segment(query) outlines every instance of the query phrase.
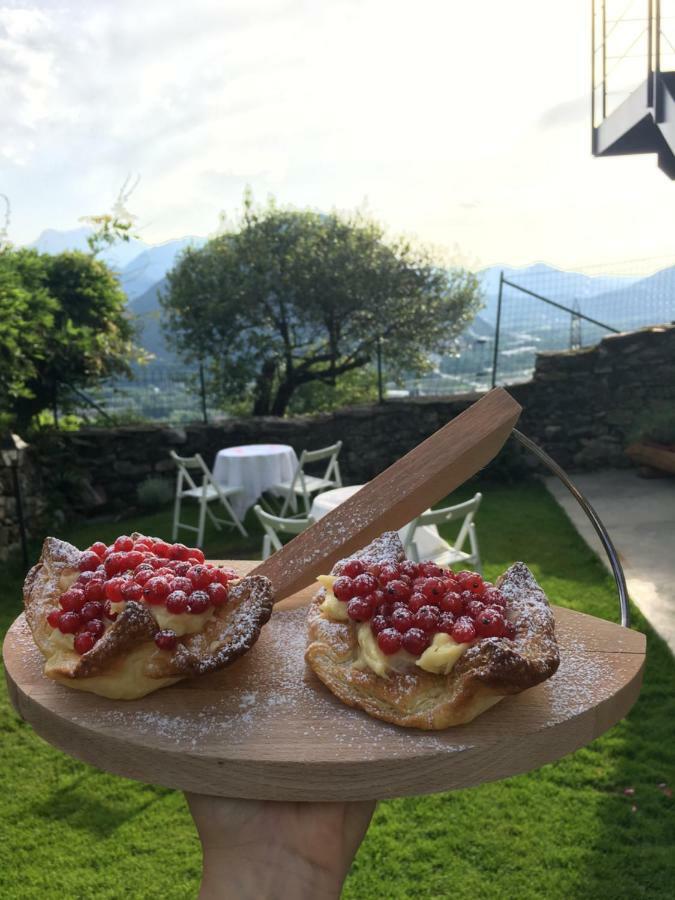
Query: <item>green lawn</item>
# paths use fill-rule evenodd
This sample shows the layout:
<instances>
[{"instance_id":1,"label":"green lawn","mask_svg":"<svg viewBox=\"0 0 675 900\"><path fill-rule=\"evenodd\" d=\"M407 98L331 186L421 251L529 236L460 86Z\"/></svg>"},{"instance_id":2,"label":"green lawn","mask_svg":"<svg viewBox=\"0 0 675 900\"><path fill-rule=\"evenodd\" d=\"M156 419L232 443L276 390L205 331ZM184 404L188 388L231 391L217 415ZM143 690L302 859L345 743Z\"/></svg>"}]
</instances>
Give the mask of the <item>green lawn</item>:
<instances>
[{"instance_id":1,"label":"green lawn","mask_svg":"<svg viewBox=\"0 0 675 900\"><path fill-rule=\"evenodd\" d=\"M346 884L344 897L353 900L388 898L501 898L567 900L574 898L659 898L670 896L675 879L675 802L660 785L675 785L675 663L667 648L636 613L636 626L648 634L649 654L645 682L640 701L627 719L587 748L528 775L466 791L381 803ZM3 694L0 721L3 736L0 775L0 898L187 898L196 896L200 866L199 844L181 794L108 776L52 750L13 715ZM527 561L553 601L616 620L618 610L612 581L542 486L534 484L516 487L486 484L478 528L487 576L493 578L517 558ZM169 513L73 529L65 536L82 547L97 537L106 540L133 528L168 538ZM212 556L256 557L261 537L234 541L209 530L206 551ZM21 571L6 566L0 613L3 630L20 610Z\"/></svg>"}]
</instances>

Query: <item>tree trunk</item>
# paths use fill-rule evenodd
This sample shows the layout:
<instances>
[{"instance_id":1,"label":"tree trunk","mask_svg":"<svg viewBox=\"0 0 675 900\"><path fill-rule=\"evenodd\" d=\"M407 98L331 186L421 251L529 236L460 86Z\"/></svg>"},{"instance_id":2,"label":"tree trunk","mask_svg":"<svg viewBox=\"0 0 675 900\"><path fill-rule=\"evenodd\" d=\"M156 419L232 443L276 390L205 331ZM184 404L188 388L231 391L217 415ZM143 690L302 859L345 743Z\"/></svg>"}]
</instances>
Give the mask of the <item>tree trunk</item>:
<instances>
[{"instance_id":1,"label":"tree trunk","mask_svg":"<svg viewBox=\"0 0 675 900\"><path fill-rule=\"evenodd\" d=\"M285 415L288 405L297 385L296 382L286 379L278 387L271 409L271 415L282 417Z\"/></svg>"},{"instance_id":2,"label":"tree trunk","mask_svg":"<svg viewBox=\"0 0 675 900\"><path fill-rule=\"evenodd\" d=\"M258 416L269 415L272 402L272 395L274 379L276 374L276 361L273 359L268 359L263 361L261 370L257 378L254 393L254 398L253 415Z\"/></svg>"}]
</instances>

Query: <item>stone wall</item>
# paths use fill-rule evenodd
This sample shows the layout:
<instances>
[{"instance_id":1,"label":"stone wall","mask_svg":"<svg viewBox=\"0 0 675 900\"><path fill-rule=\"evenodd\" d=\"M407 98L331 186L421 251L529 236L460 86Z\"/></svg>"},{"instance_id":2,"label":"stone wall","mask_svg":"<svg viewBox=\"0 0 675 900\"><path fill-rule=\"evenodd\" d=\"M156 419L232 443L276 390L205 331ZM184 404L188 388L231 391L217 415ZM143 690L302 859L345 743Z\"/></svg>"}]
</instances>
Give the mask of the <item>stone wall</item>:
<instances>
[{"instance_id":1,"label":"stone wall","mask_svg":"<svg viewBox=\"0 0 675 900\"><path fill-rule=\"evenodd\" d=\"M20 498L24 523L28 532L39 533L46 521L47 505L40 470L41 464L28 452L28 448L19 440L16 462L16 472L11 471L13 467L4 453L0 453L0 560L4 560L21 550L21 536L19 512L19 498Z\"/></svg>"},{"instance_id":2,"label":"stone wall","mask_svg":"<svg viewBox=\"0 0 675 900\"><path fill-rule=\"evenodd\" d=\"M357 483L367 481L468 406L480 395L470 394L453 397L388 401L385 405L343 409L335 413L291 419L264 418L232 420L216 425L195 424L182 428L148 425L42 434L34 443L30 453L51 495L51 506L86 514L126 508L135 504L137 484L150 475L173 477L170 448L185 456L200 451L210 466L218 449L239 444L269 442L291 443L298 453L305 447L320 447L341 439L344 443L341 465L345 482ZM563 466L572 469L627 465L623 450L638 413L655 401L675 402L675 326L662 326L606 338L595 348L539 355L532 381L508 388L525 409L519 427L542 446ZM511 461L519 454L515 446L501 458Z\"/></svg>"}]
</instances>

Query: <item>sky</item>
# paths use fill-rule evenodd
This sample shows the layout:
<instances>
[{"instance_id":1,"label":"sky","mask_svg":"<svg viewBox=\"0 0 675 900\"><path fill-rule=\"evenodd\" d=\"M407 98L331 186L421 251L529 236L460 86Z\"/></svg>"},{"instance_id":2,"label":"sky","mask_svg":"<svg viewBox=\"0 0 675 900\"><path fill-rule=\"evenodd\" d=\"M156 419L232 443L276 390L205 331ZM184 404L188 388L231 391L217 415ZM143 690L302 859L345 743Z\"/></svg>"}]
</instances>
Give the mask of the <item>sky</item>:
<instances>
[{"instance_id":1,"label":"sky","mask_svg":"<svg viewBox=\"0 0 675 900\"><path fill-rule=\"evenodd\" d=\"M590 0L227 0L87 0L0 1L0 192L11 199L10 239L19 244L33 240L44 228L77 228L80 216L107 211L128 174L140 180L127 205L137 218L137 234L149 243L216 230L221 212L233 218L248 184L261 202L272 193L280 204L323 209L365 209L395 234L408 234L471 266L542 261L565 268L620 267L627 259L675 259L672 224L675 184L658 170L654 155L593 160L590 151Z\"/></svg>"}]
</instances>

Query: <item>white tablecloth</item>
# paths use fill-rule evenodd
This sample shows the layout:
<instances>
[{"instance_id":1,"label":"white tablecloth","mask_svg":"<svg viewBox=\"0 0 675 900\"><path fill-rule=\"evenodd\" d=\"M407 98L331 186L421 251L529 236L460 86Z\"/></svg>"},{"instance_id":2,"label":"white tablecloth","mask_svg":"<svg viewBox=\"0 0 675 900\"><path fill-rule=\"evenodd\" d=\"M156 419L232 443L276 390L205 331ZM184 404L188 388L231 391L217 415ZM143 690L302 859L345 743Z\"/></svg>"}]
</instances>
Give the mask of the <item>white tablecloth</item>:
<instances>
[{"instance_id":1,"label":"white tablecloth","mask_svg":"<svg viewBox=\"0 0 675 900\"><path fill-rule=\"evenodd\" d=\"M255 444L232 447L219 451L216 457L213 472L214 480L221 484L241 487L241 493L231 496L230 501L237 515L242 518L261 496L263 492L279 482L290 481L298 465L298 458L293 448L289 445L271 444Z\"/></svg>"},{"instance_id":2,"label":"white tablecloth","mask_svg":"<svg viewBox=\"0 0 675 900\"><path fill-rule=\"evenodd\" d=\"M418 549L420 560L431 559L446 551L448 546L439 533L436 525L420 526L416 529L415 538ZM310 514L317 520L339 505L358 491L364 485L352 485L331 490L317 495L313 502ZM399 536L404 539L406 526L399 530Z\"/></svg>"}]
</instances>

